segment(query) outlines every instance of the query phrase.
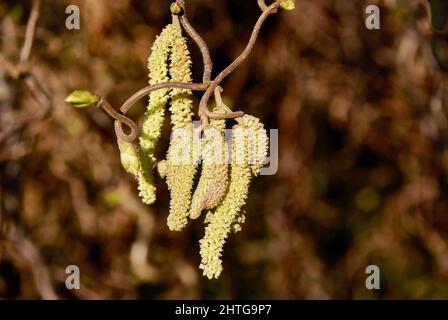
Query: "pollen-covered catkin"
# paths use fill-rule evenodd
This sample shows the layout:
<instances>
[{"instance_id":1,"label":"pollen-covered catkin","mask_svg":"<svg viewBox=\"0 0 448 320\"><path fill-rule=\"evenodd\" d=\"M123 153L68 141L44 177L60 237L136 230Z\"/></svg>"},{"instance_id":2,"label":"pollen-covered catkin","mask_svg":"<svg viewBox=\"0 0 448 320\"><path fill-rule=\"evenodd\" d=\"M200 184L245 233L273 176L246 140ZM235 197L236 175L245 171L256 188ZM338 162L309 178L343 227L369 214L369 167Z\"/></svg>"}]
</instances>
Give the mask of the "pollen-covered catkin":
<instances>
[{"instance_id":1,"label":"pollen-covered catkin","mask_svg":"<svg viewBox=\"0 0 448 320\"><path fill-rule=\"evenodd\" d=\"M200 240L200 250L201 260L200 269L202 269L204 275L210 279L219 277L223 269L221 259L223 247L228 236L231 230L232 225L245 202L247 197L251 176L249 164L245 160L237 164L238 157L247 155L244 130L240 124L233 127L232 150L232 160L229 189L222 203L218 206L213 214L208 215L209 223L206 227L204 238Z\"/></svg>"},{"instance_id":2,"label":"pollen-covered catkin","mask_svg":"<svg viewBox=\"0 0 448 320\"><path fill-rule=\"evenodd\" d=\"M247 115L237 120L238 124L233 127L232 136L232 162L231 166L229 190L221 204L212 212L207 214L205 234L203 239L200 240L200 248L201 260L200 269L202 269L204 275L210 279L219 277L223 269L221 258L224 244L230 232L237 232L241 230L241 223L244 223L245 217L242 208L247 198L248 191L252 176L257 175L262 165L260 161L254 163L250 163L249 154L255 154L254 159L264 159L267 149L268 141L266 132L263 126L257 118ZM251 139L252 135L263 137L259 139L260 143L254 143Z\"/></svg>"},{"instance_id":3,"label":"pollen-covered catkin","mask_svg":"<svg viewBox=\"0 0 448 320\"><path fill-rule=\"evenodd\" d=\"M188 215L193 185L194 176L196 169L194 162L192 149L193 147L193 124L186 127L175 131L172 136L167 156L166 171L166 180L170 193L170 211L167 220L167 225L171 231L180 231L188 224Z\"/></svg>"},{"instance_id":4,"label":"pollen-covered catkin","mask_svg":"<svg viewBox=\"0 0 448 320\"><path fill-rule=\"evenodd\" d=\"M192 64L186 38L182 36L181 30L176 28L176 36L173 40L172 47L172 51L170 57L169 74L172 82L192 83L192 77L191 68ZM191 90L181 89L175 89L175 88L170 91L171 103L170 107L171 117L171 122L173 126L173 130L187 126L191 124L193 112L192 113L193 103L192 94Z\"/></svg>"},{"instance_id":5,"label":"pollen-covered catkin","mask_svg":"<svg viewBox=\"0 0 448 320\"><path fill-rule=\"evenodd\" d=\"M166 179L168 187L170 191L170 212L166 223L171 231L181 231L187 224L195 173L196 173L196 162L194 158L194 129L192 121L192 109L193 103L191 90L174 89L170 92L171 102L170 110L171 114L171 121L173 128L173 133L167 155L166 172ZM177 34L173 42L169 72L172 81L177 82L192 83L190 56L186 42L179 29L177 29Z\"/></svg>"},{"instance_id":6,"label":"pollen-covered catkin","mask_svg":"<svg viewBox=\"0 0 448 320\"><path fill-rule=\"evenodd\" d=\"M140 150L139 155L141 163L141 167L138 175L139 189L139 193L144 203L151 204L156 200L156 193L152 171L156 161L155 152L156 146L161 134L161 129L163 124L165 108L169 98L169 89L162 89L151 92L149 96L149 104L143 118L142 130L140 138ZM169 24L162 32L155 41L152 47L152 51L148 60L149 78L149 84L155 84L169 81L169 73L168 60L173 40L177 34L176 28L173 24Z\"/></svg>"},{"instance_id":7,"label":"pollen-covered catkin","mask_svg":"<svg viewBox=\"0 0 448 320\"><path fill-rule=\"evenodd\" d=\"M238 119L238 123L246 128L246 136L248 147L247 146L248 152L248 161L250 165L253 176L258 176L261 168L263 167L264 161L268 154L269 140L267 132L264 128L264 124L257 118L253 116L249 115L245 115Z\"/></svg>"},{"instance_id":8,"label":"pollen-covered catkin","mask_svg":"<svg viewBox=\"0 0 448 320\"><path fill-rule=\"evenodd\" d=\"M210 124L204 129L203 134L201 153L201 158L202 169L200 178L197 186L192 198L190 212L190 219L197 219L201 214L202 210L215 208L222 200L228 188L228 166L226 158L225 127L225 120L211 120Z\"/></svg>"}]
</instances>

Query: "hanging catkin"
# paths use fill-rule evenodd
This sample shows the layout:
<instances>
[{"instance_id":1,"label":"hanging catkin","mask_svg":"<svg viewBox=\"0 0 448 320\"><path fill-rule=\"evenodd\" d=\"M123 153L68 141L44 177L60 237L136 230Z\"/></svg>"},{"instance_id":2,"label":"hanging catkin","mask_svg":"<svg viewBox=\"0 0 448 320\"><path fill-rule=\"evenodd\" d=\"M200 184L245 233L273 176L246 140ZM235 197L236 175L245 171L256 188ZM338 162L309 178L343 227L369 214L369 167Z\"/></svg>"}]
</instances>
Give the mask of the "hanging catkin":
<instances>
[{"instance_id":1,"label":"hanging catkin","mask_svg":"<svg viewBox=\"0 0 448 320\"><path fill-rule=\"evenodd\" d=\"M194 129L192 121L192 109L193 103L191 90L174 89L170 92L171 102L170 108L173 131L167 155L166 172L166 179L168 187L170 191L170 211L167 220L167 224L170 230L175 231L181 231L187 224L195 173L196 173L196 162L194 158ZM191 70L191 62L186 40L182 35L180 29L176 29L176 36L173 42L169 72L172 81L177 82L192 83Z\"/></svg>"},{"instance_id":2,"label":"hanging catkin","mask_svg":"<svg viewBox=\"0 0 448 320\"><path fill-rule=\"evenodd\" d=\"M162 89L151 92L149 98L149 104L143 118L142 129L140 139L140 149L139 153L140 163L140 170L138 175L139 189L139 194L145 204L152 204L156 199L156 189L154 184L152 170L157 160L155 154L157 143L160 137L164 118L165 108L169 98L169 89ZM169 81L168 68L168 62L173 40L177 35L176 27L170 23L162 32L155 41L152 47L152 51L148 60L149 78L149 84L155 84Z\"/></svg>"},{"instance_id":3,"label":"hanging catkin","mask_svg":"<svg viewBox=\"0 0 448 320\"><path fill-rule=\"evenodd\" d=\"M226 156L225 131L225 120L211 120L210 124L203 130L203 137L201 147L201 158L202 170L198 184L192 198L190 213L190 219L198 219L203 209L213 209L221 202L228 188L228 166Z\"/></svg>"},{"instance_id":4,"label":"hanging catkin","mask_svg":"<svg viewBox=\"0 0 448 320\"><path fill-rule=\"evenodd\" d=\"M258 172L262 164L252 163L249 162L249 154L255 154L255 159L264 159L267 148L267 134L259 120L252 116L246 115L241 118L232 130L232 158L229 189L224 199L214 212L207 215L208 224L206 227L204 238L200 240L201 268L205 276L209 278L218 278L222 271L222 263L221 259L223 247L228 236L231 231L239 231L240 228L239 223L244 222L244 217L241 210L247 198L249 186L253 174ZM265 145L253 143L251 136L263 136L264 134L265 138L259 140L264 141Z\"/></svg>"}]
</instances>

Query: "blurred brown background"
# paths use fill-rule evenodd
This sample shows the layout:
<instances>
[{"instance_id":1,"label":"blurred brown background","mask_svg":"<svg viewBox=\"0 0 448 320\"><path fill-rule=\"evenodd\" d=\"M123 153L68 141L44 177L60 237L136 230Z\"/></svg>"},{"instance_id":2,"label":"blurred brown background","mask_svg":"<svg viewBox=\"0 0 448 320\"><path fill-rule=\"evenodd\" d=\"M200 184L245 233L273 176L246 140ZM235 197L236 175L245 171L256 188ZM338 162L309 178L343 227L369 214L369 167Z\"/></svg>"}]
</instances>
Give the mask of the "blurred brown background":
<instances>
[{"instance_id":1,"label":"blurred brown background","mask_svg":"<svg viewBox=\"0 0 448 320\"><path fill-rule=\"evenodd\" d=\"M32 70L51 94L55 104L46 118L10 135L0 147L1 207L0 298L15 299L63 298L74 299L261 299L347 299L448 298L448 207L447 90L444 84L446 63L446 36L437 33L441 45L435 45L426 0L298 0L296 11L279 13L268 20L249 60L224 82L225 98L237 107L262 119L270 129L279 128L279 170L276 175L258 177L252 186L246 209L247 219L242 232L231 236L224 250L224 271L219 280L209 281L199 272L199 240L203 235L203 222L197 220L181 233L170 233L165 223L169 202L166 184L159 180L157 204L145 207L138 198L135 181L121 168L111 119L97 109L74 110L62 101L73 89L89 89L105 96L116 107L147 83L146 62L153 39L170 20L169 0L74 1L44 0L42 5L30 62ZM260 12L255 0L187 0L189 18L208 43L215 61L215 76L242 51ZM1 0L0 7L0 51L8 60L17 62L30 9L30 1ZM0 128L40 109L21 80L13 80L0 68ZM381 30L366 30L364 7L376 3L381 9ZM381 268L381 291L365 289L365 268L372 263ZM77 264L81 271L81 290L71 291L65 289L66 265ZM70 4L80 5L81 30L65 29L65 7ZM192 43L195 79L200 82L202 70L200 54ZM166 150L169 132L167 126L159 154ZM135 119L144 110L144 99L132 115Z\"/></svg>"}]
</instances>

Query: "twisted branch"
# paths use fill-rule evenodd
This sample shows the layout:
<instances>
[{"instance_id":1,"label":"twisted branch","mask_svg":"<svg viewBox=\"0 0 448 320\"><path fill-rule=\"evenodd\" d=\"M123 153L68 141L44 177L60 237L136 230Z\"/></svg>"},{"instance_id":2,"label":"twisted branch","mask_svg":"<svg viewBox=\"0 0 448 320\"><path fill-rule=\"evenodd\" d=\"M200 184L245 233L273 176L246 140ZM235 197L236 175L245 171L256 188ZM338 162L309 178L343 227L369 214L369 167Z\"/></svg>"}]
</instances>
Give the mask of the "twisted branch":
<instances>
[{"instance_id":1,"label":"twisted branch","mask_svg":"<svg viewBox=\"0 0 448 320\"><path fill-rule=\"evenodd\" d=\"M242 53L212 81L211 77L213 65L209 49L203 38L201 37L190 23L185 13L185 0L177 0L173 3L177 6L176 10L171 10L174 16L178 15L180 24L190 37L197 45L202 55L203 61L203 83L183 83L169 82L148 86L140 90L130 97L120 108L121 114L117 111L102 97L97 105L105 110L111 117L115 119L115 129L118 137L128 142L133 142L138 136L138 132L137 125L129 118L125 115L135 103L153 91L161 89L174 88L198 91L205 91L200 101L198 115L200 116L203 127L208 123L209 119L235 119L243 116L244 112L240 111L232 112L222 101L221 95L222 89L220 86L221 82L235 70L239 65L245 61L250 54L256 42L262 26L268 17L278 11L282 0L277 0L269 6L266 5L264 0L258 0L258 5L262 9L262 13L256 23L250 37L248 44ZM213 112L207 108L210 98L214 94L217 105L224 109L224 113ZM124 133L123 126L129 127L129 133Z\"/></svg>"},{"instance_id":2,"label":"twisted branch","mask_svg":"<svg viewBox=\"0 0 448 320\"><path fill-rule=\"evenodd\" d=\"M264 0L257 0L258 5L262 11L265 11L267 8L267 6Z\"/></svg>"},{"instance_id":3,"label":"twisted branch","mask_svg":"<svg viewBox=\"0 0 448 320\"><path fill-rule=\"evenodd\" d=\"M125 115L130 109L133 106L141 99L156 90L167 88L185 89L195 91L204 91L208 88L209 84L205 83L189 83L169 82L162 83L151 85L141 89L125 101L120 108L121 113L115 110L104 97L100 97L97 107L101 108L110 116L115 120L115 129L118 137L128 142L133 142L138 136L138 128L134 121L133 121ZM123 129L123 125L127 126L131 132L125 133Z\"/></svg>"},{"instance_id":4,"label":"twisted branch","mask_svg":"<svg viewBox=\"0 0 448 320\"><path fill-rule=\"evenodd\" d=\"M203 74L203 83L207 83L210 82L213 67L213 63L211 57L209 49L203 38L198 34L194 28L190 23L185 13L185 0L177 0L176 2L182 9L182 14L180 17L180 21L183 27L192 40L196 43L201 53L203 60L204 69Z\"/></svg>"},{"instance_id":5,"label":"twisted branch","mask_svg":"<svg viewBox=\"0 0 448 320\"><path fill-rule=\"evenodd\" d=\"M21 53L20 59L20 63L24 63L28 61L31 51L34 39L34 35L39 13L40 4L40 0L33 0L32 5L31 12L27 23L24 42Z\"/></svg>"},{"instance_id":6,"label":"twisted branch","mask_svg":"<svg viewBox=\"0 0 448 320\"><path fill-rule=\"evenodd\" d=\"M274 13L279 9L280 1L276 1L276 2L272 4L262 13L253 29L250 39L244 51L225 69L219 74L211 84L207 90L204 94L199 105L199 116L205 120L206 118L215 119L216 114L215 114L208 109L208 103L211 96L215 90L225 78L233 72L241 63L245 61L250 54L255 44L262 26L266 20L268 16Z\"/></svg>"}]
</instances>

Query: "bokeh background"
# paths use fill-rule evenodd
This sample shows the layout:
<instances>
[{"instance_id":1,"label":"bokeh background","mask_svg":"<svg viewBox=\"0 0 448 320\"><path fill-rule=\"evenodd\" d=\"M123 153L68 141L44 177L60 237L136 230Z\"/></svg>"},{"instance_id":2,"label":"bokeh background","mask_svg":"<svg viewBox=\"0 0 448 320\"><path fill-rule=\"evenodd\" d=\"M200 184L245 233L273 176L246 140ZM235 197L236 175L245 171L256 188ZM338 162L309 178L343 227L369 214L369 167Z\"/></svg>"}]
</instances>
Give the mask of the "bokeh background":
<instances>
[{"instance_id":1,"label":"bokeh background","mask_svg":"<svg viewBox=\"0 0 448 320\"><path fill-rule=\"evenodd\" d=\"M115 0L43 0L30 62L33 73L50 93L54 103L47 117L9 135L0 146L1 210L0 273L0 298L13 299L380 299L448 298L448 138L446 73L448 62L446 33L433 30L427 0L299 0L295 11L270 17L249 60L224 82L224 98L232 105L262 119L269 129L279 129L279 169L276 175L256 178L246 206L247 218L242 232L231 236L224 250L224 271L219 280L208 281L199 271L199 240L203 235L203 221L196 221L181 233L170 232L166 225L169 197L164 181L158 181L158 202L152 206L143 205L138 198L134 179L121 168L111 118L95 108L76 110L64 103L64 97L74 89L89 89L105 96L115 108L147 83L146 62L151 44L163 26L170 22L169 0ZM243 50L260 11L255 0L187 0L189 18L208 43L215 63L215 76ZM2 0L0 4L0 53L11 61L18 61L31 1ZM22 80L14 80L0 67L0 131L25 116L40 111ZM366 30L364 8L369 4L377 4L381 11L381 30ZM81 30L65 29L65 7L71 3L81 7ZM81 290L68 291L65 286L65 267L74 264L81 269ZM367 291L365 268L372 263L381 269L381 290ZM201 80L201 56L191 43L195 80ZM162 157L167 148L169 129L167 125L159 152ZM136 119L144 112L144 99L131 115Z\"/></svg>"}]
</instances>

